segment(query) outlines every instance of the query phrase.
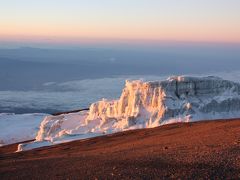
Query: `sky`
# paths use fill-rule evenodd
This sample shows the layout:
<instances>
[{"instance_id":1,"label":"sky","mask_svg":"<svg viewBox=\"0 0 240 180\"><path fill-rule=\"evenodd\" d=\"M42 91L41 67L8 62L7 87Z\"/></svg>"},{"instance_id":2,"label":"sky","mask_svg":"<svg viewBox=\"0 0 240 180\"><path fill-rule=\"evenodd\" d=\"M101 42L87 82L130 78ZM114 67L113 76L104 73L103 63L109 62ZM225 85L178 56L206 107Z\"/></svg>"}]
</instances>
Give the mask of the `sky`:
<instances>
[{"instance_id":1,"label":"sky","mask_svg":"<svg viewBox=\"0 0 240 180\"><path fill-rule=\"evenodd\" d=\"M141 41L145 42L162 41L179 41L202 42L217 42L240 43L240 0L142 0L0 0L0 41L4 42L19 41L25 41L57 43L73 43L115 41Z\"/></svg>"}]
</instances>

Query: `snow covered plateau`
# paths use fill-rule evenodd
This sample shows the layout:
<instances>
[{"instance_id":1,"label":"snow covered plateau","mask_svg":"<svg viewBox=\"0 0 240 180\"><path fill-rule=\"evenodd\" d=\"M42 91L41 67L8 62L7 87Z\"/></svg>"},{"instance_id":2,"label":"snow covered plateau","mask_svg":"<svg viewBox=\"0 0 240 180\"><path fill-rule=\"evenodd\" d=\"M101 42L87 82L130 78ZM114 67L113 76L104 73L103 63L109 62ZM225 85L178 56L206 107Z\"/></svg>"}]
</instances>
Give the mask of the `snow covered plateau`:
<instances>
[{"instance_id":1,"label":"snow covered plateau","mask_svg":"<svg viewBox=\"0 0 240 180\"><path fill-rule=\"evenodd\" d=\"M21 142L29 140L33 140L37 134L40 124L43 119L47 114L42 114L38 113L32 114L19 114L5 113L1 113L0 116L0 125L1 129L0 134L0 146L11 144L18 142Z\"/></svg>"},{"instance_id":2,"label":"snow covered plateau","mask_svg":"<svg viewBox=\"0 0 240 180\"><path fill-rule=\"evenodd\" d=\"M127 81L120 97L118 100L103 100L92 104L89 111L83 111L76 113L64 114L56 116L49 115L45 117L41 123L39 130L36 136L36 140L32 142L18 145L18 151L28 150L39 147L52 145L79 139L83 139L123 131L134 129L155 127L166 124L180 122L190 122L202 120L207 120L231 118L240 118L240 84L238 83L212 76L202 77L175 76L163 81L144 82L139 80L135 81Z\"/></svg>"}]
</instances>

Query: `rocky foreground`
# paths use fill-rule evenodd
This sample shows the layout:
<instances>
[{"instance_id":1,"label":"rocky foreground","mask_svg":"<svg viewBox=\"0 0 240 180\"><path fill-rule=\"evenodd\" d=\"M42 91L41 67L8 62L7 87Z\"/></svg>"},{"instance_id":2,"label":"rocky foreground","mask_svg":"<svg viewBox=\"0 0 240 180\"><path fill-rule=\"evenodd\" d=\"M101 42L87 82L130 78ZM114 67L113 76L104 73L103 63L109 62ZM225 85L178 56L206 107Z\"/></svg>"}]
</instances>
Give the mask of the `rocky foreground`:
<instances>
[{"instance_id":1,"label":"rocky foreground","mask_svg":"<svg viewBox=\"0 0 240 180\"><path fill-rule=\"evenodd\" d=\"M32 150L23 152L15 153L17 145L11 145L0 148L0 179L167 179L171 178L176 179L197 179L201 178L206 179L240 179L240 119L233 120L207 121L192 123L184 123L172 124L149 129L142 129L122 132L110 135L81 140Z\"/></svg>"}]
</instances>

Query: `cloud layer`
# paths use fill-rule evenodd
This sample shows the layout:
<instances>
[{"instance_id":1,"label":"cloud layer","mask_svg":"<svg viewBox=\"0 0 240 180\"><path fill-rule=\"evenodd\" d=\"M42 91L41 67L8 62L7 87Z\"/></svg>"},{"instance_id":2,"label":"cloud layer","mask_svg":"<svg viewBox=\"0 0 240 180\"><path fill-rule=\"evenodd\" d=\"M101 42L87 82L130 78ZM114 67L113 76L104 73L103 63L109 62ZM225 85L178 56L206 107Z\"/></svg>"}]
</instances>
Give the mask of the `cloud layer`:
<instances>
[{"instance_id":1,"label":"cloud layer","mask_svg":"<svg viewBox=\"0 0 240 180\"><path fill-rule=\"evenodd\" d=\"M133 80L133 79L154 80L161 80L166 78L168 76L142 76L124 76L113 78L91 79L80 80L72 81L61 83L48 82L43 84L45 90L37 91L0 91L0 113L6 112L25 113L39 112L50 113L69 110L79 109L89 107L90 104L103 98L110 99L115 99L119 97L124 86L126 79ZM222 72L209 74L199 75L196 76L200 76L215 75L225 79L232 80L240 83L240 71L235 71L233 72Z\"/></svg>"}]
</instances>

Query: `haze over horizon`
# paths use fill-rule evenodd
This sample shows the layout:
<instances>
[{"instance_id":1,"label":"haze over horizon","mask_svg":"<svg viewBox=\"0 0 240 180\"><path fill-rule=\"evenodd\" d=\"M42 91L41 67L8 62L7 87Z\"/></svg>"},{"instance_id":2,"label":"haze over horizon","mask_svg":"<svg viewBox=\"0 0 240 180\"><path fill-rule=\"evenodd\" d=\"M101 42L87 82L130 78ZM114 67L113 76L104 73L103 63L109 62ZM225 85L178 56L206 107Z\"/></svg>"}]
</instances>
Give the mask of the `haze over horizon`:
<instances>
[{"instance_id":1,"label":"haze over horizon","mask_svg":"<svg viewBox=\"0 0 240 180\"><path fill-rule=\"evenodd\" d=\"M146 0L133 0L129 1L125 0L117 1L104 0L100 1L96 0L87 1L81 0L43 0L39 1L25 0L10 0L1 2L0 11L0 46L16 45L23 46L27 44L46 44L59 45L63 44L68 45L76 45L99 44L105 43L110 44L132 43L139 44L162 42L200 42L223 43L240 43L240 10L239 12L240 2L237 0L215 0L209 1L205 0L199 1L185 0L181 1L175 0L171 1L155 0L150 1Z\"/></svg>"}]
</instances>

